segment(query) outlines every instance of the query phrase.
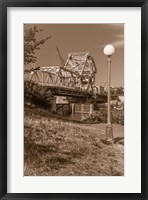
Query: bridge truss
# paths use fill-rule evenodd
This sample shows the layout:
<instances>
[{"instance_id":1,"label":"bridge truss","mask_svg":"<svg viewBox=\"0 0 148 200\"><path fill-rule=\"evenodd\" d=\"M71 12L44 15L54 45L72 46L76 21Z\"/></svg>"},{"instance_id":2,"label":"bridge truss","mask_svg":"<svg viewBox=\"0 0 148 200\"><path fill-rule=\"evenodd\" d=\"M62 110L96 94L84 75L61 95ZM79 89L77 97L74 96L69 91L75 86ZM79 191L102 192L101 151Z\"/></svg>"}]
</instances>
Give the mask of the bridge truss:
<instances>
[{"instance_id":1,"label":"bridge truss","mask_svg":"<svg viewBox=\"0 0 148 200\"><path fill-rule=\"evenodd\" d=\"M74 53L70 53L68 54L68 58L64 66L53 66L37 67L30 70L30 72L31 76L30 81L34 82L40 85L47 86L51 86L53 89L54 85L56 89L58 87L61 88L69 88L87 92L92 92L95 81L95 73L97 72L95 63L93 59L89 54L89 52L76 52Z\"/></svg>"}]
</instances>

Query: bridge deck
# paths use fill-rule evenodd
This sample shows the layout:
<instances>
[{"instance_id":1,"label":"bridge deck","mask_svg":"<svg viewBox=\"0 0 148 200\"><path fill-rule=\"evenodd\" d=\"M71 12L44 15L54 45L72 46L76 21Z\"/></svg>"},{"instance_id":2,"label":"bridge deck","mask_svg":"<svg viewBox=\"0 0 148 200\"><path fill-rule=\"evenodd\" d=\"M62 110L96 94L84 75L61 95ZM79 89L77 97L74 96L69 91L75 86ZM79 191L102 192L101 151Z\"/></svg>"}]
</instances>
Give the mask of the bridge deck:
<instances>
[{"instance_id":1,"label":"bridge deck","mask_svg":"<svg viewBox=\"0 0 148 200\"><path fill-rule=\"evenodd\" d=\"M36 82L35 83L41 86L46 87L50 90L51 90L51 91L53 95L62 96L74 97L91 98L101 99L106 100L106 95L97 94L96 97L93 92L94 91L89 91L83 90L79 88L70 87L62 86L51 84Z\"/></svg>"}]
</instances>

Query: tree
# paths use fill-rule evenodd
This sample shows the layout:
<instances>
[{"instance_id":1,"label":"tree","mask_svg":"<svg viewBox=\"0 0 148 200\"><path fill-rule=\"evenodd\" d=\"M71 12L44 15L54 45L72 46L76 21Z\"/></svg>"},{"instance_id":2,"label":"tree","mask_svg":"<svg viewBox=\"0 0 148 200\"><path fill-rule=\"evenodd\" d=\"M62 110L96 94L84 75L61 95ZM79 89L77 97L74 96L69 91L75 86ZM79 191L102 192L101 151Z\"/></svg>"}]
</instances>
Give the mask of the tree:
<instances>
[{"instance_id":1,"label":"tree","mask_svg":"<svg viewBox=\"0 0 148 200\"><path fill-rule=\"evenodd\" d=\"M117 95L124 95L124 88L121 86L117 88Z\"/></svg>"},{"instance_id":2,"label":"tree","mask_svg":"<svg viewBox=\"0 0 148 200\"><path fill-rule=\"evenodd\" d=\"M51 107L51 100L53 96L51 92L48 88L49 87L43 87L39 85L29 81L25 81L24 86L24 95L25 103L29 103L33 104L38 107L44 108L46 109Z\"/></svg>"},{"instance_id":3,"label":"tree","mask_svg":"<svg viewBox=\"0 0 148 200\"><path fill-rule=\"evenodd\" d=\"M35 63L37 58L36 58L35 54L35 50L39 50L41 45L43 45L47 40L51 38L51 36L45 38L41 40L37 40L36 37L36 33L38 33L42 31L43 30L38 30L36 26L31 27L33 28L25 28L24 33L24 61L25 65L31 63Z\"/></svg>"}]
</instances>

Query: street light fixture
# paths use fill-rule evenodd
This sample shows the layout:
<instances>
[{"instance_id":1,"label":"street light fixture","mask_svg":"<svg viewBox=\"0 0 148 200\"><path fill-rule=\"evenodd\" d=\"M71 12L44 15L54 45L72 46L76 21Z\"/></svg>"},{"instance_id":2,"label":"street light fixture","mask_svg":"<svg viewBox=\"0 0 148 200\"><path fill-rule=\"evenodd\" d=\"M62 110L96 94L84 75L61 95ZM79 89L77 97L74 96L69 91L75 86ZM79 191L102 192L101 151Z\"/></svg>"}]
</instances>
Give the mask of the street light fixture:
<instances>
[{"instance_id":1,"label":"street light fixture","mask_svg":"<svg viewBox=\"0 0 148 200\"><path fill-rule=\"evenodd\" d=\"M105 46L103 51L104 53L107 57L108 73L107 92L108 90L107 95L107 119L106 134L106 138L109 139L113 139L113 127L111 123L111 104L110 106L111 92L110 90L111 86L111 63L112 61L111 56L114 54L115 50L114 46L110 45L106 45L108 46Z\"/></svg>"}]
</instances>

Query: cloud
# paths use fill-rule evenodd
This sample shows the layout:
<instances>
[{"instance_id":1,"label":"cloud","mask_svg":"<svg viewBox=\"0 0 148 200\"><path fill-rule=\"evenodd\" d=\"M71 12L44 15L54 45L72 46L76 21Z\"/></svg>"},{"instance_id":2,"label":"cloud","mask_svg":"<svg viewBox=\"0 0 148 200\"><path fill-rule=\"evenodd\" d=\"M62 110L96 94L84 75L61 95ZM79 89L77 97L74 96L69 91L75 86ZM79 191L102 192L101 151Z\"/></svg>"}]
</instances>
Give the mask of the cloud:
<instances>
[{"instance_id":1,"label":"cloud","mask_svg":"<svg viewBox=\"0 0 148 200\"><path fill-rule=\"evenodd\" d=\"M124 46L124 41L122 40L118 40L120 41L115 41L111 43L115 48L123 48Z\"/></svg>"},{"instance_id":2,"label":"cloud","mask_svg":"<svg viewBox=\"0 0 148 200\"><path fill-rule=\"evenodd\" d=\"M105 46L110 44L111 45L112 45L116 48L124 48L124 40L117 40L119 41L114 41L107 44L102 45L100 48L106 47Z\"/></svg>"},{"instance_id":3,"label":"cloud","mask_svg":"<svg viewBox=\"0 0 148 200\"><path fill-rule=\"evenodd\" d=\"M124 48L124 34L116 34L115 37L116 39L113 41L107 44L102 45L102 47L104 47L109 44L113 45L115 48Z\"/></svg>"},{"instance_id":4,"label":"cloud","mask_svg":"<svg viewBox=\"0 0 148 200\"><path fill-rule=\"evenodd\" d=\"M124 48L124 34L117 34L116 37L117 39L111 43L114 47L115 45L115 48Z\"/></svg>"}]
</instances>

